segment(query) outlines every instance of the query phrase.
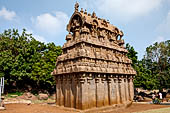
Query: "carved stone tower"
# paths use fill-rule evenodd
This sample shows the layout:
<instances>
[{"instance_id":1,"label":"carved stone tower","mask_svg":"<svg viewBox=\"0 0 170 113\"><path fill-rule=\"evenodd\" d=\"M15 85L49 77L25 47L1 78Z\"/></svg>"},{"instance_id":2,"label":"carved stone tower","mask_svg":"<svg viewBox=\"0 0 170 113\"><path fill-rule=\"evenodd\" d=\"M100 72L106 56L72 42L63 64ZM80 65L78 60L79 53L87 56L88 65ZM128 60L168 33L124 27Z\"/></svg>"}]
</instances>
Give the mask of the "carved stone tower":
<instances>
[{"instance_id":1,"label":"carved stone tower","mask_svg":"<svg viewBox=\"0 0 170 113\"><path fill-rule=\"evenodd\" d=\"M133 81L133 77L136 73L131 66L131 61L126 55L128 51L124 48L123 32L116 27L112 25L104 19L98 18L94 12L90 14L85 11L82 8L80 12L78 9L79 5L77 2L75 5L75 11L71 17L68 25L67 26L68 35L66 37L67 42L63 45L62 49L63 51L62 55L57 58L56 67L52 73L55 77L56 81L56 105L80 109L90 109L88 108L107 106L119 104L120 105L126 105L132 102L134 94Z\"/></svg>"}]
</instances>

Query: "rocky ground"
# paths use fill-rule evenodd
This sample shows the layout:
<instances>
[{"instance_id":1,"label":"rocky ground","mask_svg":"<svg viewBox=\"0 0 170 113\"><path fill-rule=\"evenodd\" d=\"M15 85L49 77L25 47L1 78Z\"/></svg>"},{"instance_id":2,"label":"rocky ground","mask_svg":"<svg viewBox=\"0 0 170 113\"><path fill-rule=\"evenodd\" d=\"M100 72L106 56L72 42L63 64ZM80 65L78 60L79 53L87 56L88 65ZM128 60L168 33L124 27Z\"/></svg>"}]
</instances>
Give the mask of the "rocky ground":
<instances>
[{"instance_id":1,"label":"rocky ground","mask_svg":"<svg viewBox=\"0 0 170 113\"><path fill-rule=\"evenodd\" d=\"M6 110L2 111L0 111L0 113L2 112L3 113L77 113L81 111L79 111L74 109L70 109L72 110L66 108L60 107L54 106L56 105L42 104L28 104L30 105L26 104L6 104L5 106ZM114 111L110 112L104 112L107 113L131 113L135 112L144 111L152 109L156 109L161 108L170 107L170 106L164 105L145 104L133 104L129 107L124 109L115 109Z\"/></svg>"},{"instance_id":2,"label":"rocky ground","mask_svg":"<svg viewBox=\"0 0 170 113\"><path fill-rule=\"evenodd\" d=\"M70 113L83 112L85 111L81 111L74 109L70 109L62 107L59 107L55 105L55 95L49 95L41 93L37 95L36 96L28 92L26 94L25 92L22 96L12 95L11 97L7 97L7 95L4 100L6 110L0 110L0 113L2 112L3 113ZM103 112L106 113L130 113L144 111L152 109L156 109L170 107L170 103L162 105L148 104L152 101L151 100L150 98L145 98L144 102L134 102L130 107L123 109L115 109L108 111ZM89 113L93 113L94 111L92 112L87 112ZM170 111L168 112L169 113Z\"/></svg>"},{"instance_id":3,"label":"rocky ground","mask_svg":"<svg viewBox=\"0 0 170 113\"><path fill-rule=\"evenodd\" d=\"M10 97L8 96L3 96L4 98L3 102L6 104L17 103L24 103L28 104L35 103L54 103L55 101L55 94L52 95L41 93L37 95L36 96L30 93L31 92L25 92L27 93L22 93L24 94L20 96L16 95L10 95Z\"/></svg>"}]
</instances>

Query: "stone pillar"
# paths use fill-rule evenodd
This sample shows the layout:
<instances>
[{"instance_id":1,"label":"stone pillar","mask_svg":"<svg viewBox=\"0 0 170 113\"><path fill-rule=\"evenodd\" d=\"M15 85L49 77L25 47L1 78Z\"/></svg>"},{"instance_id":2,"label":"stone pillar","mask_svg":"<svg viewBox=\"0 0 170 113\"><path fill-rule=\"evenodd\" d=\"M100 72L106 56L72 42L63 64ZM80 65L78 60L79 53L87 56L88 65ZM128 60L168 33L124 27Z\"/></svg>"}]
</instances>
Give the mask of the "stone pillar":
<instances>
[{"instance_id":1,"label":"stone pillar","mask_svg":"<svg viewBox=\"0 0 170 113\"><path fill-rule=\"evenodd\" d=\"M68 107L72 107L73 106L72 103L72 97L73 99L72 95L73 97L72 88L72 80L71 75L69 75L68 82L68 98L69 104L68 102Z\"/></svg>"},{"instance_id":2,"label":"stone pillar","mask_svg":"<svg viewBox=\"0 0 170 113\"><path fill-rule=\"evenodd\" d=\"M118 82L119 92L120 103L122 104L123 103L122 92L123 94L122 89L122 79L120 78L118 78Z\"/></svg>"},{"instance_id":3,"label":"stone pillar","mask_svg":"<svg viewBox=\"0 0 170 113\"><path fill-rule=\"evenodd\" d=\"M60 84L59 80L60 80L58 76L55 76L56 82L56 105L59 105L59 91L60 93L59 89L60 91L59 82Z\"/></svg>"},{"instance_id":4,"label":"stone pillar","mask_svg":"<svg viewBox=\"0 0 170 113\"><path fill-rule=\"evenodd\" d=\"M93 77L92 73L89 74L88 83L87 82L88 86L88 97L89 103L88 104L88 108L96 107L96 86L95 79Z\"/></svg>"},{"instance_id":5,"label":"stone pillar","mask_svg":"<svg viewBox=\"0 0 170 113\"><path fill-rule=\"evenodd\" d=\"M103 81L103 105L105 106L109 105L109 98L108 87L108 83L106 77L106 75L104 75L103 78L102 83Z\"/></svg>"},{"instance_id":6,"label":"stone pillar","mask_svg":"<svg viewBox=\"0 0 170 113\"><path fill-rule=\"evenodd\" d=\"M103 94L102 87L103 89L102 84L101 77L102 76L98 75L96 77L96 107L100 107L103 106Z\"/></svg>"},{"instance_id":7,"label":"stone pillar","mask_svg":"<svg viewBox=\"0 0 170 113\"><path fill-rule=\"evenodd\" d=\"M63 104L66 108L67 98L67 94L66 96L67 92L67 78L64 74L63 78L62 89L62 90L64 98L63 100Z\"/></svg>"},{"instance_id":8,"label":"stone pillar","mask_svg":"<svg viewBox=\"0 0 170 113\"><path fill-rule=\"evenodd\" d=\"M81 101L80 103L81 107L80 109L85 110L83 109L88 109L88 102L92 100L88 100L88 91L87 78L85 72L80 80L80 88L81 92L80 90L81 97L80 95Z\"/></svg>"},{"instance_id":9,"label":"stone pillar","mask_svg":"<svg viewBox=\"0 0 170 113\"><path fill-rule=\"evenodd\" d=\"M117 104L120 104L121 103L120 96L121 94L120 89L120 85L118 76L117 75L115 79L116 85L116 96Z\"/></svg>"},{"instance_id":10,"label":"stone pillar","mask_svg":"<svg viewBox=\"0 0 170 113\"><path fill-rule=\"evenodd\" d=\"M107 81L108 87L108 97L109 105L111 105L112 100L111 102L112 99L112 95L111 97L112 93L111 95L112 87L111 83L112 85L112 80L110 76L110 74Z\"/></svg>"},{"instance_id":11,"label":"stone pillar","mask_svg":"<svg viewBox=\"0 0 170 113\"><path fill-rule=\"evenodd\" d=\"M130 97L130 101L133 101L134 95L134 90L133 81L133 77L131 75L129 78L129 89Z\"/></svg>"},{"instance_id":12,"label":"stone pillar","mask_svg":"<svg viewBox=\"0 0 170 113\"><path fill-rule=\"evenodd\" d=\"M68 78L67 77L69 76L65 76L64 80L63 78L63 82L64 96L64 106L67 107L68 107Z\"/></svg>"},{"instance_id":13,"label":"stone pillar","mask_svg":"<svg viewBox=\"0 0 170 113\"><path fill-rule=\"evenodd\" d=\"M126 99L125 98L126 93L125 95L125 86L124 82L125 84L123 76L121 76L120 83L121 88L120 86L121 94L121 103L125 103Z\"/></svg>"},{"instance_id":14,"label":"stone pillar","mask_svg":"<svg viewBox=\"0 0 170 113\"><path fill-rule=\"evenodd\" d=\"M109 92L109 104L112 105L117 103L116 96L117 96L116 93L116 84L114 80L113 75L111 75L111 79L110 77L108 82Z\"/></svg>"},{"instance_id":15,"label":"stone pillar","mask_svg":"<svg viewBox=\"0 0 170 113\"><path fill-rule=\"evenodd\" d=\"M65 91L63 81L63 77L62 76L64 75L61 75L60 78L60 91L59 89L60 93L59 98L60 100L59 104L60 106L64 106L64 89Z\"/></svg>"},{"instance_id":16,"label":"stone pillar","mask_svg":"<svg viewBox=\"0 0 170 113\"><path fill-rule=\"evenodd\" d=\"M70 75L65 76L67 77L66 80L65 86L66 84L65 91L66 89L65 96L66 96L65 99L65 106L67 107L71 107L71 93L70 95L71 91L70 84L71 86L70 81Z\"/></svg>"},{"instance_id":17,"label":"stone pillar","mask_svg":"<svg viewBox=\"0 0 170 113\"><path fill-rule=\"evenodd\" d=\"M75 100L74 102L75 92L75 83L74 76L72 74L70 77L70 107L72 108L76 107L74 105Z\"/></svg>"},{"instance_id":18,"label":"stone pillar","mask_svg":"<svg viewBox=\"0 0 170 113\"><path fill-rule=\"evenodd\" d=\"M127 96L126 83L126 78L125 75L123 79L124 83L123 86L124 84L124 93L125 101L123 102L127 102Z\"/></svg>"},{"instance_id":19,"label":"stone pillar","mask_svg":"<svg viewBox=\"0 0 170 113\"><path fill-rule=\"evenodd\" d=\"M76 102L76 108L79 109L80 107L79 108L80 104L79 106L80 100L79 96L80 98L80 85L79 80L80 79L76 78L76 89L75 87L76 91L75 89L76 96L75 99L76 97L75 101L76 100L75 104Z\"/></svg>"},{"instance_id":20,"label":"stone pillar","mask_svg":"<svg viewBox=\"0 0 170 113\"><path fill-rule=\"evenodd\" d=\"M125 85L126 89L126 100L129 101L129 89L127 75L126 77L126 81Z\"/></svg>"},{"instance_id":21,"label":"stone pillar","mask_svg":"<svg viewBox=\"0 0 170 113\"><path fill-rule=\"evenodd\" d=\"M72 75L71 78L72 78L71 91L71 106L72 108L76 108L76 82L75 75Z\"/></svg>"}]
</instances>

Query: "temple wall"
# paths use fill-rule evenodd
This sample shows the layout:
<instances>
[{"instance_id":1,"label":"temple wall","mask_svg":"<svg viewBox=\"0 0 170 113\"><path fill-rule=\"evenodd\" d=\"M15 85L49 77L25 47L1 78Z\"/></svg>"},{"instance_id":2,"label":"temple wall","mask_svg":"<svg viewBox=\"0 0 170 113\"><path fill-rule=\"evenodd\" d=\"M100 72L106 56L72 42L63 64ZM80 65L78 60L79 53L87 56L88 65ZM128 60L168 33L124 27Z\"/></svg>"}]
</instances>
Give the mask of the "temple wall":
<instances>
[{"instance_id":1,"label":"temple wall","mask_svg":"<svg viewBox=\"0 0 170 113\"><path fill-rule=\"evenodd\" d=\"M124 104L133 100L133 86L132 77L124 75L120 76L120 77L112 75L96 74L90 73L78 73L80 74L76 74L64 75L56 76L56 104L60 106L75 108L85 110L83 109L87 109L95 107L99 107L117 104Z\"/></svg>"}]
</instances>

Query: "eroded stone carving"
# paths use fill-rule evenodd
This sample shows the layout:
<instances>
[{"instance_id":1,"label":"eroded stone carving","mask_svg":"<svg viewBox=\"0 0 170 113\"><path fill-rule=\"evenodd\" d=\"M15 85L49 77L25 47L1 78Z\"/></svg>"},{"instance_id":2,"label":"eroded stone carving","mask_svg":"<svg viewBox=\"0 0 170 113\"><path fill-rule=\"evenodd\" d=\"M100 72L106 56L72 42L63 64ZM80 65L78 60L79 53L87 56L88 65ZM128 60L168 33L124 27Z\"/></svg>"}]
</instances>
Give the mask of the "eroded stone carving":
<instances>
[{"instance_id":1,"label":"eroded stone carving","mask_svg":"<svg viewBox=\"0 0 170 113\"><path fill-rule=\"evenodd\" d=\"M136 73L131 66L132 61L126 56L127 52L124 46L123 32L116 27L112 25L107 21L103 19L97 17L95 13L87 14L87 10L83 11L83 8L79 13L78 9L79 5L77 2L75 5L75 11L72 16L67 27L68 35L66 35L66 42L63 46L63 54L57 58L56 67L52 73L56 79L56 104L62 106L75 108L80 109L88 109L94 107L98 107L111 105L118 104L126 104L132 102L133 98L133 77Z\"/></svg>"}]
</instances>

